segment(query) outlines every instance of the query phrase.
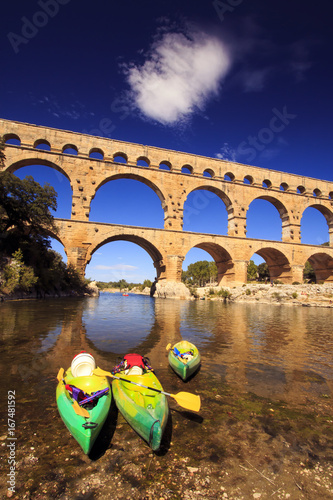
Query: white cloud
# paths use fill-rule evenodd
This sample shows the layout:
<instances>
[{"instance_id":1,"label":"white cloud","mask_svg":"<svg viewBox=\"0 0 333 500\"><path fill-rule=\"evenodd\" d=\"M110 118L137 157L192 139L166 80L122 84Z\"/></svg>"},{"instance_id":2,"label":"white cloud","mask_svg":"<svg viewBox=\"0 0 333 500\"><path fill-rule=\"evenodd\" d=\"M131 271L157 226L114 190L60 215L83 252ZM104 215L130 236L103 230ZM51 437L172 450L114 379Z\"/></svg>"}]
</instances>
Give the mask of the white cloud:
<instances>
[{"instance_id":1,"label":"white cloud","mask_svg":"<svg viewBox=\"0 0 333 500\"><path fill-rule=\"evenodd\" d=\"M117 264L115 265L110 266L104 265L98 265L94 266L94 269L99 270L111 270L126 271L135 269L139 269L135 266L124 264Z\"/></svg>"},{"instance_id":2,"label":"white cloud","mask_svg":"<svg viewBox=\"0 0 333 500\"><path fill-rule=\"evenodd\" d=\"M228 49L218 38L196 31L188 37L180 33L167 33L153 45L150 55L141 67L134 65L126 67L128 82L131 88L131 96L136 107L147 117L163 124L174 124L187 118L199 109L203 109L208 99L218 94L221 82L230 69L231 61Z\"/></svg>"}]
</instances>

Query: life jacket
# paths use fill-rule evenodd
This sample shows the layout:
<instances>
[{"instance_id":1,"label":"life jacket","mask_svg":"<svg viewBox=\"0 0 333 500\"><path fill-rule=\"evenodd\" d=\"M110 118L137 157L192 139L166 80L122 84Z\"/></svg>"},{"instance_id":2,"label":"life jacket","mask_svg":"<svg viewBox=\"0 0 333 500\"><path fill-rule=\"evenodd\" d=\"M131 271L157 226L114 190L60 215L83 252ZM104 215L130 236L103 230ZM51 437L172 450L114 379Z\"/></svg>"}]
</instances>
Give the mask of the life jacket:
<instances>
[{"instance_id":1,"label":"life jacket","mask_svg":"<svg viewBox=\"0 0 333 500\"><path fill-rule=\"evenodd\" d=\"M143 370L147 368L146 364L144 363L144 359L141 355L133 353L129 353L131 354L126 354L124 357L124 361L126 361L127 362L126 367L126 369L129 369L135 366L138 366L142 368Z\"/></svg>"}]
</instances>

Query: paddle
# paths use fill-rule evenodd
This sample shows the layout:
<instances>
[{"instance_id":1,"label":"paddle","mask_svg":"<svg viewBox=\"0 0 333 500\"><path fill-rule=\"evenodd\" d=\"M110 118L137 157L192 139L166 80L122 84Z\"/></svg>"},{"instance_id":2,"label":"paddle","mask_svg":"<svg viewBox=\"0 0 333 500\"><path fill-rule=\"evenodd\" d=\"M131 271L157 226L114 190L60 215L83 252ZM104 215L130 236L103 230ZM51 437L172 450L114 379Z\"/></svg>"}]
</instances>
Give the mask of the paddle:
<instances>
[{"instance_id":1,"label":"paddle","mask_svg":"<svg viewBox=\"0 0 333 500\"><path fill-rule=\"evenodd\" d=\"M102 376L108 376L112 378L116 379L139 386L143 387L148 389L171 397L176 400L179 405L187 409L194 411L199 411L201 405L200 396L195 395L187 392L180 392L176 394L171 394L155 388L149 387L140 383L129 380L124 378L118 377L114 375L110 372L105 371L102 369L97 367L93 372L95 375Z\"/></svg>"},{"instance_id":2,"label":"paddle","mask_svg":"<svg viewBox=\"0 0 333 500\"><path fill-rule=\"evenodd\" d=\"M77 401L75 400L73 400L73 408L75 412L77 415L82 416L86 418L89 418L90 416L89 412L84 408L80 407ZM62 368L60 368L58 373L57 375L57 379L60 383L61 379L65 385L65 381L63 377L64 373L64 369Z\"/></svg>"}]
</instances>

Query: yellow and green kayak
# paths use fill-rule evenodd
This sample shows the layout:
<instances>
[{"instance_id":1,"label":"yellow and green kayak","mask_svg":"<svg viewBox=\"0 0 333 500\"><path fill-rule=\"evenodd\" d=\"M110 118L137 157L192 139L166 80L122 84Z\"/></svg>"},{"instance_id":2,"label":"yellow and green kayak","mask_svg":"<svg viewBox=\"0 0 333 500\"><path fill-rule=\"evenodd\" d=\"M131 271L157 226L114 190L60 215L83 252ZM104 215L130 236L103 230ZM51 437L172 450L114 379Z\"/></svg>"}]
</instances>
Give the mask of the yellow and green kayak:
<instances>
[{"instance_id":1,"label":"yellow and green kayak","mask_svg":"<svg viewBox=\"0 0 333 500\"><path fill-rule=\"evenodd\" d=\"M140 375L127 375L123 372L118 373L113 377L112 388L113 394L117 407L127 421L131 426L149 445L154 450L159 450L163 433L168 419L169 411L168 401L165 395L158 391L163 391L163 387L153 372L149 371Z\"/></svg>"},{"instance_id":2,"label":"yellow and green kayak","mask_svg":"<svg viewBox=\"0 0 333 500\"><path fill-rule=\"evenodd\" d=\"M82 448L85 454L89 454L94 443L107 417L110 407L112 397L110 384L107 378L94 375L87 376L73 377L70 367L59 382L56 391L56 399L59 412L62 419L71 434L76 440ZM92 396L91 401L81 406L73 397L70 390L66 389L66 386L76 388L87 395ZM95 397L94 394L100 394L103 393L100 397Z\"/></svg>"},{"instance_id":3,"label":"yellow and green kayak","mask_svg":"<svg viewBox=\"0 0 333 500\"><path fill-rule=\"evenodd\" d=\"M200 354L196 346L188 341L184 340L177 343L169 350L168 359L170 365L177 375L181 377L185 381L196 372L199 368L201 363L201 359Z\"/></svg>"}]
</instances>

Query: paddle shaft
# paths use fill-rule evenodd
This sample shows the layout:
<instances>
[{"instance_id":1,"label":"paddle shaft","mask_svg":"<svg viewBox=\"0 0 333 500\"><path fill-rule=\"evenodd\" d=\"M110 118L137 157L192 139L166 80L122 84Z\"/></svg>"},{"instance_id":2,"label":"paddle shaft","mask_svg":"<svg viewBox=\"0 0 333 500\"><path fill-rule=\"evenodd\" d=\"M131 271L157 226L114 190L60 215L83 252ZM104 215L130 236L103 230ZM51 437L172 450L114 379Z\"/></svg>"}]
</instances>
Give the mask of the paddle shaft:
<instances>
[{"instance_id":1,"label":"paddle shaft","mask_svg":"<svg viewBox=\"0 0 333 500\"><path fill-rule=\"evenodd\" d=\"M111 374L110 376L115 379L116 379L129 383L145 388L159 393L167 395L172 397L173 395L164 391L160 390L155 388L149 387L140 383L136 382L130 380L115 376Z\"/></svg>"}]
</instances>

